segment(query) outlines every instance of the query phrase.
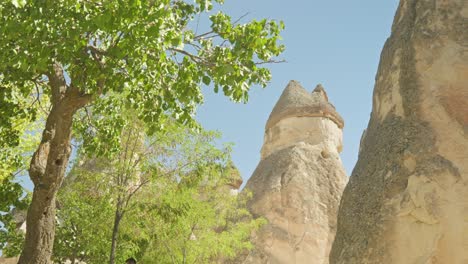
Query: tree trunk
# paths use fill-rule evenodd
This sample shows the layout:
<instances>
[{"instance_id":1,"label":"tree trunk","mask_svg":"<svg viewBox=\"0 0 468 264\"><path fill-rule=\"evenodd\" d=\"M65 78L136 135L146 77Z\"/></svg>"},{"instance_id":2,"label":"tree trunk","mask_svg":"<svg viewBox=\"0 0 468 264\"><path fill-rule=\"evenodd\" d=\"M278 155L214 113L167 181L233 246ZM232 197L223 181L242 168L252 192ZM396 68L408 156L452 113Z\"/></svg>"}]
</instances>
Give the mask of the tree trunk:
<instances>
[{"instance_id":1,"label":"tree trunk","mask_svg":"<svg viewBox=\"0 0 468 264\"><path fill-rule=\"evenodd\" d=\"M114 223L112 234L111 249L110 255L109 264L114 264L115 262L115 256L117 244L117 240L119 225L121 220L123 216L123 214L120 207L121 207L121 204L120 199L118 199L117 206L115 214Z\"/></svg>"},{"instance_id":2,"label":"tree trunk","mask_svg":"<svg viewBox=\"0 0 468 264\"><path fill-rule=\"evenodd\" d=\"M21 264L25 263L45 264L50 263L55 232L55 204L56 194L64 176L65 171L71 151L70 144L72 117L72 113L65 115L59 112L58 107L53 107L46 124L46 128L43 133L42 140L32 159L29 172L34 185L34 189L32 201L29 207L26 224L26 238L23 250L19 262Z\"/></svg>"},{"instance_id":3,"label":"tree trunk","mask_svg":"<svg viewBox=\"0 0 468 264\"><path fill-rule=\"evenodd\" d=\"M77 256L78 252L77 254L77 250L75 247L73 250L72 256L70 260L71 264L75 264Z\"/></svg>"},{"instance_id":4,"label":"tree trunk","mask_svg":"<svg viewBox=\"0 0 468 264\"><path fill-rule=\"evenodd\" d=\"M52 95L51 100L52 104L52 108L47 118L46 125L42 135L42 140L34 154L30 163L29 174L34 186L32 201L29 207L26 222L26 237L22 252L18 264L50 264L55 234L55 202L57 192L62 182L68 163L71 151L71 135L73 116L76 111L88 103L91 99L90 95L83 94L76 88L67 86L61 66L57 64L54 67L54 72L48 76Z\"/></svg>"}]
</instances>

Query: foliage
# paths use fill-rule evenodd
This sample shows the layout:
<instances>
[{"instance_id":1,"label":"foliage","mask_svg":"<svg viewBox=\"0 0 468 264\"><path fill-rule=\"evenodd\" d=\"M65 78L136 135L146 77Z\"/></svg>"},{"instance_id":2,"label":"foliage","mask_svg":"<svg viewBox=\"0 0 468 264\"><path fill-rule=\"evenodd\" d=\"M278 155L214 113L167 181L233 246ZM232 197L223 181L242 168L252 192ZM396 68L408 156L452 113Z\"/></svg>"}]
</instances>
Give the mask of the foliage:
<instances>
[{"instance_id":1,"label":"foliage","mask_svg":"<svg viewBox=\"0 0 468 264\"><path fill-rule=\"evenodd\" d=\"M160 128L158 120L165 113L169 113L182 123L191 123L197 105L203 102L200 84L213 85L215 91L222 89L224 94L235 101L247 101L249 87L253 84L265 85L271 77L268 69L260 66L266 62L270 62L285 49L277 43L284 24L265 19L258 21L254 20L244 24L234 23L229 16L221 12L210 15L211 31L200 33L190 27L190 22L197 16L205 14L214 7L212 1L196 1L192 4L184 1L159 0L151 1L86 1L78 0L56 1L32 1L18 0L0 2L0 46L2 50L0 57L0 72L2 86L11 88L16 97L26 97L39 91L39 95L51 95L50 80L54 64L59 64L67 77L69 89L76 88L83 94L94 96L96 115L119 118L122 103L134 108L139 118L149 124L152 129ZM95 129L107 132L108 143L116 143L122 127L119 122L102 122L84 119L98 123L92 126L86 125L81 129L93 134ZM23 116L27 108L12 110L8 107L5 111L6 116ZM12 130L2 119L1 127Z\"/></svg>"},{"instance_id":2,"label":"foliage","mask_svg":"<svg viewBox=\"0 0 468 264\"><path fill-rule=\"evenodd\" d=\"M24 235L23 231L19 229L18 223L15 217L16 213L26 210L30 201L29 196L24 197L24 190L19 184L11 181L5 180L0 186L0 192L1 196L5 196L6 200L2 201L2 206L7 205L1 210L6 213L0 213L0 220L1 224L0 233L0 250L2 250L4 256L11 257L19 255L21 251L24 239Z\"/></svg>"},{"instance_id":3,"label":"foliage","mask_svg":"<svg viewBox=\"0 0 468 264\"><path fill-rule=\"evenodd\" d=\"M66 259L83 261L87 263L106 263L108 259L108 253L110 246L110 238L112 229L114 208L112 202L112 189L108 188L108 184L104 175L95 170L91 171L75 168L71 173L71 177L75 178L72 183L67 179L69 183L62 188L59 194L59 200L60 206L57 218L58 220L54 250L54 260L60 263L64 263Z\"/></svg>"},{"instance_id":4,"label":"foliage","mask_svg":"<svg viewBox=\"0 0 468 264\"><path fill-rule=\"evenodd\" d=\"M26 210L30 200L26 190L20 185L18 177L24 175L28 165L31 156L34 149L40 141L40 135L39 130L42 125L43 118L46 110L45 106L34 105L35 97L23 97L14 90L0 86L0 184L0 250L3 250L4 255L11 256L15 256L19 254L24 236L22 231L17 230L17 225L13 213L20 212Z\"/></svg>"},{"instance_id":5,"label":"foliage","mask_svg":"<svg viewBox=\"0 0 468 264\"><path fill-rule=\"evenodd\" d=\"M197 185L185 186L174 183L164 186L164 192L157 188L160 199L154 206L146 205L146 212L141 211L137 227L146 231L148 244L140 254L141 262L148 263L214 263L235 258L246 249L250 249L252 245L249 240L252 231L256 229L264 223L262 219L252 220L250 214L245 208L246 196L234 196L217 184L201 182ZM168 208L172 211L180 213L175 217L165 212ZM206 184L214 184L208 188Z\"/></svg>"},{"instance_id":6,"label":"foliage","mask_svg":"<svg viewBox=\"0 0 468 264\"><path fill-rule=\"evenodd\" d=\"M177 259L177 263L183 259L207 263L221 257L230 258L234 257L241 251L251 246L248 241L251 231L263 223L259 220L250 221L248 212L245 208L245 200L229 194L226 184L232 180L232 168L229 159L229 148L221 150L215 146L219 133L203 131L197 132L171 122L166 122L166 132L159 132L142 140L145 134L135 132L122 134L128 138L134 135L138 142L144 142L137 152L124 154L113 159L81 157L59 194L60 208L58 215L59 222L55 243L54 260L75 259L91 263L104 263L108 258L115 210L119 195L132 193L136 188L140 188L129 202L122 220L117 249L117 263L122 263L127 258L131 256L150 263L172 263L172 259ZM128 157L143 157L132 172L132 177L123 185L116 176L124 163L134 165ZM198 239L191 241L192 232Z\"/></svg>"},{"instance_id":7,"label":"foliage","mask_svg":"<svg viewBox=\"0 0 468 264\"><path fill-rule=\"evenodd\" d=\"M120 150L122 131L128 124L122 113L129 108L134 109L135 119L142 121L150 134L162 129L163 119L170 116L179 123L195 126L193 118L197 106L203 103L202 85L211 85L216 92L220 90L234 101L247 101L249 88L255 84L265 86L271 77L268 69L262 65L273 61L285 48L278 43L283 26L282 22L267 20L253 20L243 24L233 22L229 16L222 12L210 15L211 26L208 32L198 32L190 27L197 16L207 15L215 3L222 4L222 0L197 0L193 2L180 0L154 0L150 1L130 0L87 1L83 0L45 0L41 1L21 0L0 1L0 119L0 135L6 139L0 139L1 154L0 178L11 180L11 175L24 165L21 154L16 149L20 136L26 131L17 127L25 121L42 123L47 120L49 130L59 127L62 131L49 131L40 143L44 150L51 146L62 148L43 152L30 171L31 180L37 183L41 179L47 179L47 187L54 195L64 173L60 166L48 166L44 170L40 162L58 160L57 153L66 153L70 118L74 117L75 136L82 140L83 148L91 155L102 155L109 158ZM24 261L47 261L53 236L45 240L32 239L33 229L50 228L54 226L39 224L28 229L29 239L23 255ZM43 205L46 196L35 195L33 201L36 206ZM41 253L34 253L34 243L43 243ZM38 109L50 104L51 108L45 107L45 117L41 120ZM31 105L24 103L33 98ZM62 126L53 126L63 121ZM32 214L28 218L39 218ZM33 260L32 256L42 258Z\"/></svg>"},{"instance_id":8,"label":"foliage","mask_svg":"<svg viewBox=\"0 0 468 264\"><path fill-rule=\"evenodd\" d=\"M39 131L43 125L44 117L47 113L47 109L48 104L42 105L36 104L37 100L37 96L29 96L9 86L3 86L2 79L0 72L0 165L0 181L7 179L11 180L13 176L22 174L26 169L33 151L41 139ZM5 199L0 199L0 202Z\"/></svg>"}]
</instances>

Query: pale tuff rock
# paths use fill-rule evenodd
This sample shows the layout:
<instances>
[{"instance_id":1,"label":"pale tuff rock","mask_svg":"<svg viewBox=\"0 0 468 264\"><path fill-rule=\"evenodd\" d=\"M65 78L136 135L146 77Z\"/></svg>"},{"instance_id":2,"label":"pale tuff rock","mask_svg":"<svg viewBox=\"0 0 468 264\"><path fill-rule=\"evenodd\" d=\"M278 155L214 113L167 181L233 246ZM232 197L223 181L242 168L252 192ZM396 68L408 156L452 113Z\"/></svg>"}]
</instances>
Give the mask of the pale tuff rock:
<instances>
[{"instance_id":1,"label":"pale tuff rock","mask_svg":"<svg viewBox=\"0 0 468 264\"><path fill-rule=\"evenodd\" d=\"M336 111L333 105L328 102L328 97L322 86L318 85L310 95L297 81L291 81L283 92L280 98L273 109L266 124L264 143L261 152L261 158L263 159L272 153L278 150L295 144L302 141L307 142L314 145L323 143L327 144L327 148L337 148L337 152L341 152L342 146L342 129L344 125L343 119Z\"/></svg>"},{"instance_id":2,"label":"pale tuff rock","mask_svg":"<svg viewBox=\"0 0 468 264\"><path fill-rule=\"evenodd\" d=\"M249 207L254 216L267 218L268 222L254 237L255 249L249 254L244 263L294 264L306 263L319 264L328 263L328 256L336 229L336 215L341 194L347 180L339 154L342 148L342 134L343 120L328 101L327 95L320 85L310 94L297 82L291 81L286 88L272 112L266 126L265 139L262 151L262 159L245 187L254 194Z\"/></svg>"},{"instance_id":3,"label":"pale tuff rock","mask_svg":"<svg viewBox=\"0 0 468 264\"><path fill-rule=\"evenodd\" d=\"M0 264L14 264L18 263L19 258L18 257L10 258L6 258L0 257Z\"/></svg>"},{"instance_id":4,"label":"pale tuff rock","mask_svg":"<svg viewBox=\"0 0 468 264\"><path fill-rule=\"evenodd\" d=\"M233 195L238 195L239 191L240 188L243 182L242 176L236 166L231 162L227 165L227 169L225 173L227 174L226 176L225 182L223 182L219 188L219 191Z\"/></svg>"},{"instance_id":5,"label":"pale tuff rock","mask_svg":"<svg viewBox=\"0 0 468 264\"><path fill-rule=\"evenodd\" d=\"M390 36L383 49L375 86L372 115L362 143L359 159L343 195L338 218L338 230L330 258L331 263L361 264L372 263L391 264L464 264L468 262L468 0L431 1L415 0L401 0Z\"/></svg>"},{"instance_id":6,"label":"pale tuff rock","mask_svg":"<svg viewBox=\"0 0 468 264\"><path fill-rule=\"evenodd\" d=\"M340 115L336 111L334 106L328 102L328 97L321 84L318 85L310 95L300 84L299 82L292 80L286 87L272 111L266 125L266 131L272 127L279 121L288 117L325 117L335 122L339 128L343 128L344 122Z\"/></svg>"},{"instance_id":7,"label":"pale tuff rock","mask_svg":"<svg viewBox=\"0 0 468 264\"><path fill-rule=\"evenodd\" d=\"M228 163L227 180L226 185L230 187L230 188L234 190L238 190L241 186L243 182L242 176L236 166L235 166L231 161L229 165Z\"/></svg>"}]
</instances>

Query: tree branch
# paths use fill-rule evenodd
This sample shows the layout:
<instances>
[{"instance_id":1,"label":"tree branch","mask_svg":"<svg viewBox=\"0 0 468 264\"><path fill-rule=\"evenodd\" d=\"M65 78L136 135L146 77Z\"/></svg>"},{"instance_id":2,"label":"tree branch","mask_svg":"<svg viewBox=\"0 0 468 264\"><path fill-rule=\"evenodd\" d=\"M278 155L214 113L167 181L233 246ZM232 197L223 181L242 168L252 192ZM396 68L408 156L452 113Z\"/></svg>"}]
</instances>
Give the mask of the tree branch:
<instances>
[{"instance_id":1,"label":"tree branch","mask_svg":"<svg viewBox=\"0 0 468 264\"><path fill-rule=\"evenodd\" d=\"M269 60L260 62L256 62L255 65L270 64L284 63L288 62L287 61L283 59L284 60Z\"/></svg>"},{"instance_id":2,"label":"tree branch","mask_svg":"<svg viewBox=\"0 0 468 264\"><path fill-rule=\"evenodd\" d=\"M48 115L48 111L46 111L44 107L43 107L41 103L40 96L41 95L37 80L33 80L34 85L36 90L36 96L35 103L37 100L39 107L39 108L46 116Z\"/></svg>"},{"instance_id":3,"label":"tree branch","mask_svg":"<svg viewBox=\"0 0 468 264\"><path fill-rule=\"evenodd\" d=\"M102 57L106 55L107 53L107 51L102 50L94 46L90 45L85 48L90 52L90 53L93 58L98 64L101 70L105 69L105 65L103 61L102 62Z\"/></svg>"},{"instance_id":4,"label":"tree branch","mask_svg":"<svg viewBox=\"0 0 468 264\"><path fill-rule=\"evenodd\" d=\"M190 53L184 50L183 50L176 48L169 48L169 50L179 53L183 54L189 57L193 60L197 62L202 61L203 61L203 58L200 57L196 55Z\"/></svg>"},{"instance_id":5,"label":"tree branch","mask_svg":"<svg viewBox=\"0 0 468 264\"><path fill-rule=\"evenodd\" d=\"M215 34L215 36L220 36L213 31L208 31L210 32L207 32L196 36L192 39L197 40L202 39L202 38L211 34Z\"/></svg>"},{"instance_id":6,"label":"tree branch","mask_svg":"<svg viewBox=\"0 0 468 264\"><path fill-rule=\"evenodd\" d=\"M52 104L57 104L65 95L65 94L67 87L66 81L64 75L62 66L57 62L54 62L52 72L47 74L48 80L49 78L49 83L51 90L52 97L51 100Z\"/></svg>"},{"instance_id":7,"label":"tree branch","mask_svg":"<svg viewBox=\"0 0 468 264\"><path fill-rule=\"evenodd\" d=\"M169 48L168 50L182 54L187 56L193 61L196 63L200 63L204 65L205 66L210 67L214 65L210 63L203 58L196 55L190 53L184 50L176 48Z\"/></svg>"},{"instance_id":8,"label":"tree branch","mask_svg":"<svg viewBox=\"0 0 468 264\"><path fill-rule=\"evenodd\" d=\"M244 15L240 16L237 20L232 23L234 25L235 25L239 22L244 18L250 14L250 12L246 12Z\"/></svg>"},{"instance_id":9,"label":"tree branch","mask_svg":"<svg viewBox=\"0 0 468 264\"><path fill-rule=\"evenodd\" d=\"M194 38L192 39L197 40L204 38L202 37L211 38L215 37L220 36L220 35L212 30L201 34L194 37ZM232 25L236 25L238 23L244 18L250 14L250 12L248 12L246 13L238 18L238 19L233 22ZM208 35L213 34L215 35L210 36Z\"/></svg>"}]
</instances>

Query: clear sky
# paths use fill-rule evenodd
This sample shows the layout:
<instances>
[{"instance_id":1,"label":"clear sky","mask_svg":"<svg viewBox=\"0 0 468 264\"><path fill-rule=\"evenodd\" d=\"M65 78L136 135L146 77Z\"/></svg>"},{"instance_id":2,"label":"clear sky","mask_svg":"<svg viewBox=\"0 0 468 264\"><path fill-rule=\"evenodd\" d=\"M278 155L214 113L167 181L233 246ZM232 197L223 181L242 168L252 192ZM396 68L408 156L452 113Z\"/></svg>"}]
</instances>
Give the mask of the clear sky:
<instances>
[{"instance_id":1,"label":"clear sky","mask_svg":"<svg viewBox=\"0 0 468 264\"><path fill-rule=\"evenodd\" d=\"M345 120L344 135L344 149L341 155L346 171L350 174L357 160L360 137L369 120L372 102L372 91L381 51L385 41L390 34L392 21L398 4L398 0L362 0L358 1L334 0L293 0L289 1L271 0L225 0L225 4L220 8L236 18L248 13L247 19L269 18L285 21L286 28L282 35L286 50L282 57L288 62L269 66L272 71L273 79L266 89L252 87L249 103L245 104L235 104L222 96L213 94L209 89L205 89L205 104L199 108L197 120L207 129L218 130L223 133L223 142L234 142L233 159L243 177L245 183L252 174L260 159L260 150L263 142L264 126L273 107L289 80L297 80L309 91L315 88L316 84L321 83L327 92L330 100Z\"/></svg>"},{"instance_id":2,"label":"clear sky","mask_svg":"<svg viewBox=\"0 0 468 264\"><path fill-rule=\"evenodd\" d=\"M205 86L205 104L198 109L197 120L207 129L221 131L223 135L222 142L234 142L233 159L246 183L259 162L265 124L272 109L289 80L297 80L309 91L313 90L318 83L322 84L327 92L329 98L345 121L344 134L344 149L341 155L346 170L349 176L356 161L361 134L367 126L371 109L373 87L381 50L386 39L390 34L391 24L399 0L362 0L358 1L334 0L293 0L289 1L273 0L225 0L225 4L219 8L236 19L248 13L244 20L268 18L284 21L286 28L282 34L286 50L279 59L286 59L286 63L269 65L273 78L265 90L260 87L252 87L249 102L245 104L235 104L220 94L215 94ZM21 181L26 188L32 190L32 185L27 177L22 177ZM206 21L201 21L200 28L207 28Z\"/></svg>"}]
</instances>

